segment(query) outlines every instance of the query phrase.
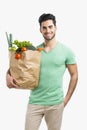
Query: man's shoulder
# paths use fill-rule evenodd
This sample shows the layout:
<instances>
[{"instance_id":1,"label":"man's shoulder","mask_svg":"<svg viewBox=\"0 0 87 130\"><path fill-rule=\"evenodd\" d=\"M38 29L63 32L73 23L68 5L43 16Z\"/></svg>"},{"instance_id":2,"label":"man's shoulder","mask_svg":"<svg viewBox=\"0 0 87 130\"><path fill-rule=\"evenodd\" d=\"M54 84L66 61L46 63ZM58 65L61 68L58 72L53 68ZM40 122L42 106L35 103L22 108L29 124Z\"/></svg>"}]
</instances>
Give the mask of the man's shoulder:
<instances>
[{"instance_id":1,"label":"man's shoulder","mask_svg":"<svg viewBox=\"0 0 87 130\"><path fill-rule=\"evenodd\" d=\"M62 42L59 42L61 47L65 50L71 50L71 48L66 44Z\"/></svg>"},{"instance_id":2,"label":"man's shoulder","mask_svg":"<svg viewBox=\"0 0 87 130\"><path fill-rule=\"evenodd\" d=\"M43 47L43 43L42 43L38 45L37 44L36 48Z\"/></svg>"},{"instance_id":3,"label":"man's shoulder","mask_svg":"<svg viewBox=\"0 0 87 130\"><path fill-rule=\"evenodd\" d=\"M60 46L63 47L67 48L68 46L64 43L59 41Z\"/></svg>"}]
</instances>

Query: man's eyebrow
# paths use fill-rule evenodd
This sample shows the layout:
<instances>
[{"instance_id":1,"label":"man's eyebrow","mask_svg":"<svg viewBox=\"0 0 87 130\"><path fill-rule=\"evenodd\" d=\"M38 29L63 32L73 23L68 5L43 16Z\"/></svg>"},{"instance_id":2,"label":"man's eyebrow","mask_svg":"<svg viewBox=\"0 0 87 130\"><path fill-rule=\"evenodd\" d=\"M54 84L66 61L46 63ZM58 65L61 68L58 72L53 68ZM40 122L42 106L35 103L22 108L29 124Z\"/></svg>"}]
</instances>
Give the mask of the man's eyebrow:
<instances>
[{"instance_id":1,"label":"man's eyebrow","mask_svg":"<svg viewBox=\"0 0 87 130\"><path fill-rule=\"evenodd\" d=\"M42 26L43 28L52 27L54 25L48 25L50 26L45 27L47 26Z\"/></svg>"}]
</instances>

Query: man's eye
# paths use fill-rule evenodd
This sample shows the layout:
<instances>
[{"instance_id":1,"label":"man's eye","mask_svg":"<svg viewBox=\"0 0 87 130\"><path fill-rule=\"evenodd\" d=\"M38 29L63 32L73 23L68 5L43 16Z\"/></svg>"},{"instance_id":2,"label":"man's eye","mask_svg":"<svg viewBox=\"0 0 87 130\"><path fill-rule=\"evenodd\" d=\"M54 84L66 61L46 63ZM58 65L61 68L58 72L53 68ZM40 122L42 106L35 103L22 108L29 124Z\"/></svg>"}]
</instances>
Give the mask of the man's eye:
<instances>
[{"instance_id":1,"label":"man's eye","mask_svg":"<svg viewBox=\"0 0 87 130\"><path fill-rule=\"evenodd\" d=\"M50 29L54 28L52 27L54 26L49 26Z\"/></svg>"}]
</instances>

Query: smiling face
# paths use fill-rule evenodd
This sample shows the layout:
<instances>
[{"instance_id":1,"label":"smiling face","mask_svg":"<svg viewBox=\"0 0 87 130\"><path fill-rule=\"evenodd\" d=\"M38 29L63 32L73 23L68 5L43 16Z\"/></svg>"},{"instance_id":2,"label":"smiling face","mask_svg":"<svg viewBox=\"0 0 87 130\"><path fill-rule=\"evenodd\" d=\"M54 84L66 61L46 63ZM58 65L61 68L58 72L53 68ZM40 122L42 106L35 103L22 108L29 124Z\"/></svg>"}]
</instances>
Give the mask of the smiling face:
<instances>
[{"instance_id":1,"label":"smiling face","mask_svg":"<svg viewBox=\"0 0 87 130\"><path fill-rule=\"evenodd\" d=\"M54 38L56 33L56 29L57 29L55 25L54 25L52 20L47 20L42 22L40 27L40 31L42 34L44 38L44 39L48 41L53 39Z\"/></svg>"}]
</instances>

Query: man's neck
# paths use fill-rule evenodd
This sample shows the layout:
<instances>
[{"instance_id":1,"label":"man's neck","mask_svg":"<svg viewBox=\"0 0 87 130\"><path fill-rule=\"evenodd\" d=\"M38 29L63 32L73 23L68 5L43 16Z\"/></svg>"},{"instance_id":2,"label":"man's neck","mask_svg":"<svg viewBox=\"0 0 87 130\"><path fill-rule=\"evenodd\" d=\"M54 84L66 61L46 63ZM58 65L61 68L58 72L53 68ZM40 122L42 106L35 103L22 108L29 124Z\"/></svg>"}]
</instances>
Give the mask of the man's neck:
<instances>
[{"instance_id":1,"label":"man's neck","mask_svg":"<svg viewBox=\"0 0 87 130\"><path fill-rule=\"evenodd\" d=\"M53 48L57 43L57 40L55 39L47 41L45 39L44 46L45 47Z\"/></svg>"},{"instance_id":2,"label":"man's neck","mask_svg":"<svg viewBox=\"0 0 87 130\"><path fill-rule=\"evenodd\" d=\"M51 50L56 46L57 42L56 40L53 40L49 41L45 41L44 44L44 50L47 52L51 51Z\"/></svg>"}]
</instances>

